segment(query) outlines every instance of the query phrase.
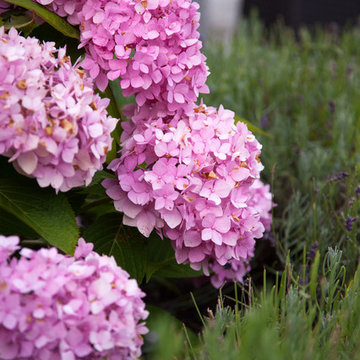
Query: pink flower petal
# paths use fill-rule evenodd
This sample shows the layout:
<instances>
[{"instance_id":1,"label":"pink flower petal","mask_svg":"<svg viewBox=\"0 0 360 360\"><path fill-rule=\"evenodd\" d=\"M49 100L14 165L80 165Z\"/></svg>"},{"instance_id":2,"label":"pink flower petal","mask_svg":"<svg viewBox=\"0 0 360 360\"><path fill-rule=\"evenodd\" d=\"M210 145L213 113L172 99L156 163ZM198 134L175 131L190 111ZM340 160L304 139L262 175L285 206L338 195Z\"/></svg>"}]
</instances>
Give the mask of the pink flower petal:
<instances>
[{"instance_id":1,"label":"pink flower petal","mask_svg":"<svg viewBox=\"0 0 360 360\"><path fill-rule=\"evenodd\" d=\"M154 215L151 212L143 211L136 218L136 224L139 230L145 237L149 237L156 224L156 219Z\"/></svg>"},{"instance_id":2,"label":"pink flower petal","mask_svg":"<svg viewBox=\"0 0 360 360\"><path fill-rule=\"evenodd\" d=\"M30 175L34 172L36 168L38 163L38 159L36 155L32 152L22 153L17 159L17 162L19 166L25 173Z\"/></svg>"},{"instance_id":3,"label":"pink flower petal","mask_svg":"<svg viewBox=\"0 0 360 360\"><path fill-rule=\"evenodd\" d=\"M178 226L181 222L182 221L182 217L180 213L177 209L172 210L174 211L165 211L162 213L162 217L169 227L173 229Z\"/></svg>"}]
</instances>

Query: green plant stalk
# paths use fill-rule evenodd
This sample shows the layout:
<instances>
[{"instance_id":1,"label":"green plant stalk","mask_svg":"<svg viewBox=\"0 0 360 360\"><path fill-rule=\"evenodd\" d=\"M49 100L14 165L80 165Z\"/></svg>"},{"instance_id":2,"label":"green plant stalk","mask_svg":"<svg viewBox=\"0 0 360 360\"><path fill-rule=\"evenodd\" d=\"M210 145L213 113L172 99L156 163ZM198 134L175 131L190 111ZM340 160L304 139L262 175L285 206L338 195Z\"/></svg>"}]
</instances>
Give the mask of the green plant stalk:
<instances>
[{"instance_id":1,"label":"green plant stalk","mask_svg":"<svg viewBox=\"0 0 360 360\"><path fill-rule=\"evenodd\" d=\"M201 321L204 327L206 326L205 322L202 315L201 314L200 310L197 304L193 294L194 293L190 292L191 297L193 301L195 307Z\"/></svg>"},{"instance_id":2,"label":"green plant stalk","mask_svg":"<svg viewBox=\"0 0 360 360\"><path fill-rule=\"evenodd\" d=\"M109 84L103 93L105 96L106 97L110 99L110 102L107 109L108 113L112 116L118 119L120 119L120 121L124 121L124 118L121 112L121 110L117 103L110 83Z\"/></svg>"}]
</instances>

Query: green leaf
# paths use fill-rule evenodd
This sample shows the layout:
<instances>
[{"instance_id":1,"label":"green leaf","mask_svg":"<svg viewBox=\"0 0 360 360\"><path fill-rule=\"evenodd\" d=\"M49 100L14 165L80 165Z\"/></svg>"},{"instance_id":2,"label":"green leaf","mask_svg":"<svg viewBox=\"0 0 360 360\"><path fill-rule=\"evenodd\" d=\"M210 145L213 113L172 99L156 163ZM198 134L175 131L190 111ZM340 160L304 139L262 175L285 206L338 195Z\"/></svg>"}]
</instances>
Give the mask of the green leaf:
<instances>
[{"instance_id":1,"label":"green leaf","mask_svg":"<svg viewBox=\"0 0 360 360\"><path fill-rule=\"evenodd\" d=\"M112 90L111 84L109 82L109 86L106 88L104 92L99 92L101 96L110 99L110 102L107 108L107 112L113 117L118 119L122 119L121 109L119 105L118 105L114 94Z\"/></svg>"},{"instance_id":2,"label":"green leaf","mask_svg":"<svg viewBox=\"0 0 360 360\"><path fill-rule=\"evenodd\" d=\"M112 84L110 82L108 86L103 93L99 91L100 96L107 98L111 101L110 102L107 108L108 114L115 118L119 120L115 128L111 134L113 140L111 150L107 154L106 163L110 163L114 158L115 160L117 152L120 148L120 138L122 131L121 123L124 119L121 112L121 108L116 99L113 90Z\"/></svg>"},{"instance_id":3,"label":"green leaf","mask_svg":"<svg viewBox=\"0 0 360 360\"><path fill-rule=\"evenodd\" d=\"M81 209L85 202L86 198L86 194L79 189L76 189L76 188L66 192L63 194L67 200L76 215L80 214Z\"/></svg>"},{"instance_id":4,"label":"green leaf","mask_svg":"<svg viewBox=\"0 0 360 360\"><path fill-rule=\"evenodd\" d=\"M43 189L39 188L35 181L18 176L7 177L3 174L0 180L0 209L13 215L8 218L0 218L1 227L5 227L6 223L14 225L14 217L27 226L25 227L20 224L18 234L26 234L25 230L29 228L50 244L69 254L73 253L79 234L74 214L69 204L63 194L56 195L52 189Z\"/></svg>"},{"instance_id":5,"label":"green leaf","mask_svg":"<svg viewBox=\"0 0 360 360\"><path fill-rule=\"evenodd\" d=\"M43 6L33 1L29 0L5 0L6 2L22 7L31 11L44 20L56 29L66 36L77 39L80 39L80 33L78 29L71 25L66 21L62 18L49 10Z\"/></svg>"},{"instance_id":6,"label":"green leaf","mask_svg":"<svg viewBox=\"0 0 360 360\"><path fill-rule=\"evenodd\" d=\"M89 186L97 185L102 183L102 181L108 178L111 178L116 179L116 176L112 173L109 172L105 170L99 170L101 171L97 171L94 175L92 181Z\"/></svg>"},{"instance_id":7,"label":"green leaf","mask_svg":"<svg viewBox=\"0 0 360 360\"><path fill-rule=\"evenodd\" d=\"M316 299L316 291L318 284L317 278L318 276L320 261L320 255L319 251L317 251L315 257L311 270L310 281L310 288L309 292L312 299Z\"/></svg>"},{"instance_id":8,"label":"green leaf","mask_svg":"<svg viewBox=\"0 0 360 360\"><path fill-rule=\"evenodd\" d=\"M147 246L147 251L146 251L148 258L146 273L146 280L149 281L152 276L156 276L174 278L189 277L193 277L200 276L203 274L199 271L196 271L190 268L189 264L185 265L179 264L176 261L174 251L172 247L169 239L161 239L154 231L150 237Z\"/></svg>"},{"instance_id":9,"label":"green leaf","mask_svg":"<svg viewBox=\"0 0 360 360\"><path fill-rule=\"evenodd\" d=\"M161 264L151 276L155 276L167 278L189 278L194 277L203 276L203 273L201 271L197 271L193 269L188 265L190 264L178 264L174 256L172 259L168 261ZM150 276L149 279L150 281Z\"/></svg>"},{"instance_id":10,"label":"green leaf","mask_svg":"<svg viewBox=\"0 0 360 360\"><path fill-rule=\"evenodd\" d=\"M107 171L103 170L99 171L97 171L93 177L92 181L89 185L89 186L81 188L80 191L82 193L96 199L107 197L105 198L108 198L110 202L111 200L106 194L105 190L106 190L101 184L104 179L111 178L115 178L117 177L113 174Z\"/></svg>"},{"instance_id":11,"label":"green leaf","mask_svg":"<svg viewBox=\"0 0 360 360\"><path fill-rule=\"evenodd\" d=\"M1 14L3 20L3 24L7 30L14 26L18 30L20 30L27 35L31 33L31 32L37 25L35 21L35 16L33 13L32 16L24 10L19 8L15 8Z\"/></svg>"},{"instance_id":12,"label":"green leaf","mask_svg":"<svg viewBox=\"0 0 360 360\"><path fill-rule=\"evenodd\" d=\"M24 223L19 220L16 216L11 214L0 208L0 234L6 236L10 236L15 234L20 236L26 239L35 239L40 236L32 229Z\"/></svg>"},{"instance_id":13,"label":"green leaf","mask_svg":"<svg viewBox=\"0 0 360 360\"><path fill-rule=\"evenodd\" d=\"M247 120L236 115L234 116L235 122L235 124L240 121L241 122L246 124L248 128L251 132L257 133L270 138L273 139L274 139L273 135L270 134L257 127Z\"/></svg>"},{"instance_id":14,"label":"green leaf","mask_svg":"<svg viewBox=\"0 0 360 360\"><path fill-rule=\"evenodd\" d=\"M122 216L119 214L109 214L102 217L86 230L83 235L86 241L94 243L94 250L99 253L109 255L114 257L118 265L128 272L134 278L140 283L144 277L146 264L146 256L144 244L144 239L140 233L134 228L125 227L122 223Z\"/></svg>"},{"instance_id":15,"label":"green leaf","mask_svg":"<svg viewBox=\"0 0 360 360\"><path fill-rule=\"evenodd\" d=\"M128 271L131 276L141 282L145 275L148 282L153 275L164 277L192 277L201 275L201 273L193 270L187 265L178 265L175 259L174 252L168 239L162 240L155 232L148 239L141 235L136 228L124 226L122 223L122 215L118 213L104 215L101 217L83 233L84 237L88 242L94 243L94 250L101 254L105 254L110 256L114 256L119 266Z\"/></svg>"},{"instance_id":16,"label":"green leaf","mask_svg":"<svg viewBox=\"0 0 360 360\"><path fill-rule=\"evenodd\" d=\"M109 85L113 94L118 107L118 108L122 108L126 105L131 103L135 104L136 103L134 94L128 97L124 97L122 94L122 89L120 85L120 78L112 81L109 81Z\"/></svg>"}]
</instances>

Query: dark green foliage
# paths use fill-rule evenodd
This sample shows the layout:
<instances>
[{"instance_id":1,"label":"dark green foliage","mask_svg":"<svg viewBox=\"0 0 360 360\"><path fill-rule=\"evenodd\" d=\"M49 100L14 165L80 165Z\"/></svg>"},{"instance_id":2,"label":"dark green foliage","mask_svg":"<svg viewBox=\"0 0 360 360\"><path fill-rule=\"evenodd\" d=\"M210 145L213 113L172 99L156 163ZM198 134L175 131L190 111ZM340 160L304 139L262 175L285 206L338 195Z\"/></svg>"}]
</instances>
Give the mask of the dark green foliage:
<instances>
[{"instance_id":1,"label":"dark green foliage","mask_svg":"<svg viewBox=\"0 0 360 360\"><path fill-rule=\"evenodd\" d=\"M63 194L56 195L54 191L50 189L41 189L35 181L26 178L14 172L11 165L6 163L2 157L0 164L0 233L10 235L10 231L13 230L12 235L16 234L24 237L27 239L36 237L44 239L51 245L55 246L69 254L73 253L75 245L78 239L79 232L74 213L67 200ZM18 224L16 227L16 219Z\"/></svg>"},{"instance_id":2,"label":"dark green foliage","mask_svg":"<svg viewBox=\"0 0 360 360\"><path fill-rule=\"evenodd\" d=\"M122 215L117 213L105 215L101 217L84 232L84 236L87 241L95 244L94 250L101 254L105 254L114 256L119 266L126 270L135 278L141 282L145 275L148 282L153 275L168 277L179 277L196 276L200 274L192 270L187 266L177 264L175 259L174 252L168 239L163 240L154 233L147 239L140 234L136 228L129 227L122 225Z\"/></svg>"}]
</instances>

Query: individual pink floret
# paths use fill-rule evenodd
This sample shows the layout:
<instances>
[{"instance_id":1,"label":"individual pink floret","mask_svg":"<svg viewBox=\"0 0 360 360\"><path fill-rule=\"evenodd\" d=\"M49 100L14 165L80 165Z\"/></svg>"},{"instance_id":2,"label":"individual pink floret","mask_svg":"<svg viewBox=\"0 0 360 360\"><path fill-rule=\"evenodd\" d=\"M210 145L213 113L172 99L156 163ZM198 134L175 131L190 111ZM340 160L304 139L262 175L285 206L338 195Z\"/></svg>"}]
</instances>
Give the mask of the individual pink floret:
<instances>
[{"instance_id":1,"label":"individual pink floret","mask_svg":"<svg viewBox=\"0 0 360 360\"><path fill-rule=\"evenodd\" d=\"M90 183L95 172L101 169L106 157L107 151L111 149L112 141L110 134L115 127L117 120L107 115L106 109L109 99L102 99L94 93L92 81L77 65L73 66L65 53L65 49L57 50L51 42L40 44L35 38L23 38L13 27L7 35L2 27L0 33L0 155L8 157L18 171L28 176L35 177L41 187L51 186L57 190L66 191L74 187Z\"/></svg>"},{"instance_id":2,"label":"individual pink floret","mask_svg":"<svg viewBox=\"0 0 360 360\"><path fill-rule=\"evenodd\" d=\"M47 359L56 360L64 359L69 360L81 359L88 360L100 359L119 360L135 360L141 355L142 335L148 331L143 321L149 316L142 299L145 295L138 286L136 280L130 279L128 273L118 267L113 257L101 256L92 251L92 247L81 238L74 257L65 256L57 252L56 248L44 249L37 251L24 248L20 251L20 258L10 258L11 253L20 240L16 237L7 238L0 235L0 255L7 247L8 257L0 262L0 359L5 360Z\"/></svg>"},{"instance_id":3,"label":"individual pink floret","mask_svg":"<svg viewBox=\"0 0 360 360\"><path fill-rule=\"evenodd\" d=\"M128 114L132 120L124 124L124 131L121 138L123 147L121 157L113 161L108 167L117 174L117 179L108 179L103 182L107 193L114 201L115 208L124 213L123 221L125 225L136 226L143 235L149 236L153 229L171 239L178 263L190 263L194 269L202 268L207 275L209 264L225 265L232 260L245 261L252 256L256 238L261 238L264 231L264 225L261 220L260 207L252 200L253 192L251 188L263 168L259 158L261 146L243 122L234 125L234 113L220 106L219 111L212 107L193 105L192 111L187 113L179 113L175 116L152 116L159 113L158 109L143 107Z\"/></svg>"}]
</instances>

